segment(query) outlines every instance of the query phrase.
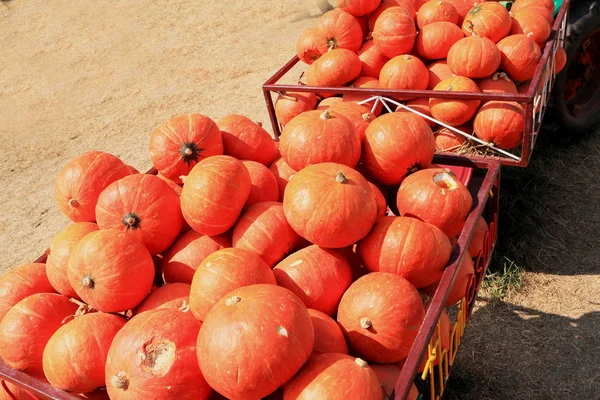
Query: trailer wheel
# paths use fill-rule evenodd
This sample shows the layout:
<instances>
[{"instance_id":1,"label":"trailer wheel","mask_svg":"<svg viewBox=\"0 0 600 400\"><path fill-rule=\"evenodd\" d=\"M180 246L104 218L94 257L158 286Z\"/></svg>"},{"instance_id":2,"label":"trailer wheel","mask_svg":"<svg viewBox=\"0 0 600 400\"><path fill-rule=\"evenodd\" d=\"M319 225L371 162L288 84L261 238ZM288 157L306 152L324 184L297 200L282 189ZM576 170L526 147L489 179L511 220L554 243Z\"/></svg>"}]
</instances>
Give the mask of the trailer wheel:
<instances>
[{"instance_id":1,"label":"trailer wheel","mask_svg":"<svg viewBox=\"0 0 600 400\"><path fill-rule=\"evenodd\" d=\"M564 128L565 133L573 139L584 136L596 125L600 122L600 15L598 2L594 2L583 16L572 23L565 44L565 48L567 55L567 62L563 70L557 75L554 94L555 106L560 125Z\"/></svg>"}]
</instances>

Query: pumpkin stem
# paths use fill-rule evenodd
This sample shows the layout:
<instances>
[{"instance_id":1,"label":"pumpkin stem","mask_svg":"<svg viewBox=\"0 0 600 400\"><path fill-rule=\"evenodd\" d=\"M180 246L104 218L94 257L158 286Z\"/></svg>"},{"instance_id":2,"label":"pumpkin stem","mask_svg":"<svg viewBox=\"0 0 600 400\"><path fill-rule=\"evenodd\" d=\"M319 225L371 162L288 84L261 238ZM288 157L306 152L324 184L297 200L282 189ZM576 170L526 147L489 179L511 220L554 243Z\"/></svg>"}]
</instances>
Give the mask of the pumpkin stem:
<instances>
[{"instance_id":1,"label":"pumpkin stem","mask_svg":"<svg viewBox=\"0 0 600 400\"><path fill-rule=\"evenodd\" d=\"M139 227L141 220L135 213L131 212L126 214L123 218L122 222L125 226L127 230L131 229L136 230L134 229L140 228Z\"/></svg>"},{"instance_id":2,"label":"pumpkin stem","mask_svg":"<svg viewBox=\"0 0 600 400\"><path fill-rule=\"evenodd\" d=\"M410 60L412 57L409 55L407 54L402 57L406 60Z\"/></svg>"},{"instance_id":3,"label":"pumpkin stem","mask_svg":"<svg viewBox=\"0 0 600 400\"><path fill-rule=\"evenodd\" d=\"M330 119L331 117L330 113L328 109L326 109L322 114L321 112L320 118L324 120Z\"/></svg>"},{"instance_id":4,"label":"pumpkin stem","mask_svg":"<svg viewBox=\"0 0 600 400\"><path fill-rule=\"evenodd\" d=\"M436 173L433 177L433 182L441 188L449 190L456 190L458 186L456 179L454 178L454 174L449 170L444 170L444 172Z\"/></svg>"},{"instance_id":5,"label":"pumpkin stem","mask_svg":"<svg viewBox=\"0 0 600 400\"><path fill-rule=\"evenodd\" d=\"M444 4L443 1L441 1L441 0L436 3L440 6Z\"/></svg>"},{"instance_id":6,"label":"pumpkin stem","mask_svg":"<svg viewBox=\"0 0 600 400\"><path fill-rule=\"evenodd\" d=\"M190 310L190 306L188 301L184 299L177 304L178 308L177 306L178 311L184 312L188 312Z\"/></svg>"},{"instance_id":7,"label":"pumpkin stem","mask_svg":"<svg viewBox=\"0 0 600 400\"><path fill-rule=\"evenodd\" d=\"M304 70L300 75L298 79L297 84L302 86L306 85L305 83L301 81L305 74Z\"/></svg>"},{"instance_id":8,"label":"pumpkin stem","mask_svg":"<svg viewBox=\"0 0 600 400\"><path fill-rule=\"evenodd\" d=\"M372 119L370 114L369 113L365 113L361 115L363 120L367 122L371 122Z\"/></svg>"},{"instance_id":9,"label":"pumpkin stem","mask_svg":"<svg viewBox=\"0 0 600 400\"><path fill-rule=\"evenodd\" d=\"M183 175L178 178L182 181L182 183L186 184L185 183L185 179L186 181L187 177L186 175Z\"/></svg>"},{"instance_id":10,"label":"pumpkin stem","mask_svg":"<svg viewBox=\"0 0 600 400\"><path fill-rule=\"evenodd\" d=\"M125 372L121 371L115 375L111 378L111 383L115 388L120 389L126 390L127 389L129 384L129 380Z\"/></svg>"},{"instance_id":11,"label":"pumpkin stem","mask_svg":"<svg viewBox=\"0 0 600 400\"><path fill-rule=\"evenodd\" d=\"M260 127L264 126L263 125L262 122L259 121L255 123Z\"/></svg>"},{"instance_id":12,"label":"pumpkin stem","mask_svg":"<svg viewBox=\"0 0 600 400\"><path fill-rule=\"evenodd\" d=\"M368 365L366 361L360 358L356 358L355 361L356 364L362 368L366 368Z\"/></svg>"},{"instance_id":13,"label":"pumpkin stem","mask_svg":"<svg viewBox=\"0 0 600 400\"><path fill-rule=\"evenodd\" d=\"M348 183L348 179L345 176L341 171L338 171L335 179L336 179L337 182L342 184L346 184Z\"/></svg>"},{"instance_id":14,"label":"pumpkin stem","mask_svg":"<svg viewBox=\"0 0 600 400\"><path fill-rule=\"evenodd\" d=\"M332 37L332 38L327 39L326 44L327 42L328 51L330 51L338 47L338 44L336 39Z\"/></svg>"},{"instance_id":15,"label":"pumpkin stem","mask_svg":"<svg viewBox=\"0 0 600 400\"><path fill-rule=\"evenodd\" d=\"M285 337L288 337L288 333L286 329L282 326L277 326L276 329L278 334Z\"/></svg>"},{"instance_id":16,"label":"pumpkin stem","mask_svg":"<svg viewBox=\"0 0 600 400\"><path fill-rule=\"evenodd\" d=\"M372 327L372 322L369 318L365 317L364 317L360 319L360 324L363 329L368 329Z\"/></svg>"},{"instance_id":17,"label":"pumpkin stem","mask_svg":"<svg viewBox=\"0 0 600 400\"><path fill-rule=\"evenodd\" d=\"M94 287L94 282L91 277L85 276L82 281L82 286L89 289L93 289Z\"/></svg>"},{"instance_id":18,"label":"pumpkin stem","mask_svg":"<svg viewBox=\"0 0 600 400\"><path fill-rule=\"evenodd\" d=\"M470 32L472 35L477 36L476 32L474 32L474 25L472 21L471 20L467 20L465 26L465 27L469 33Z\"/></svg>"},{"instance_id":19,"label":"pumpkin stem","mask_svg":"<svg viewBox=\"0 0 600 400\"><path fill-rule=\"evenodd\" d=\"M238 296L233 296L226 300L226 306L230 306L239 303L241 300L242 299Z\"/></svg>"},{"instance_id":20,"label":"pumpkin stem","mask_svg":"<svg viewBox=\"0 0 600 400\"><path fill-rule=\"evenodd\" d=\"M76 199L71 198L68 202L68 206L72 208L78 208L80 204L79 203Z\"/></svg>"},{"instance_id":21,"label":"pumpkin stem","mask_svg":"<svg viewBox=\"0 0 600 400\"><path fill-rule=\"evenodd\" d=\"M203 149L198 147L197 143L191 142L186 142L181 145L179 152L182 159L189 167L192 162L196 162L200 156L200 154Z\"/></svg>"}]
</instances>

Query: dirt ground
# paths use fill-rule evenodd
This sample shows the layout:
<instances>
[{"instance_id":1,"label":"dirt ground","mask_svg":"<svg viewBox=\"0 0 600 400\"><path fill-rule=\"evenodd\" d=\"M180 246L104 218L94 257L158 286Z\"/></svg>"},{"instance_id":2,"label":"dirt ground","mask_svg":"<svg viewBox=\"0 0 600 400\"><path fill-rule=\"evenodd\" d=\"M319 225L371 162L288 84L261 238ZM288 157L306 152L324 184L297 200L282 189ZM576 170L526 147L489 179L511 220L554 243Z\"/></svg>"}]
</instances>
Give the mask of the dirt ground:
<instances>
[{"instance_id":1,"label":"dirt ground","mask_svg":"<svg viewBox=\"0 0 600 400\"><path fill-rule=\"evenodd\" d=\"M53 179L63 165L72 158L90 149L110 151L142 171L150 167L148 144L150 132L160 123L179 113L199 112L217 119L233 111L267 123L268 118L260 86L271 74L294 54L295 40L302 30L314 22L314 18L297 19L301 12L319 13L312 0L225 0L211 2L204 0L86 2L82 1L1 0L0 5L0 30L2 37L0 56L0 241L0 272L33 260L44 251L53 236L68 223L59 212L53 199ZM516 181L532 178L508 196L532 230L516 227L506 249L528 269L526 290L493 307L482 299L466 335L448 391L448 399L537 399L598 398L600 383L597 352L600 327L600 281L597 244L600 224L597 208L600 187L594 174L600 166L600 144L598 139L557 156L549 149L532 170L538 175L507 177ZM594 169L572 161L580 155L594 162ZM551 193L552 201L540 201Z\"/></svg>"}]
</instances>

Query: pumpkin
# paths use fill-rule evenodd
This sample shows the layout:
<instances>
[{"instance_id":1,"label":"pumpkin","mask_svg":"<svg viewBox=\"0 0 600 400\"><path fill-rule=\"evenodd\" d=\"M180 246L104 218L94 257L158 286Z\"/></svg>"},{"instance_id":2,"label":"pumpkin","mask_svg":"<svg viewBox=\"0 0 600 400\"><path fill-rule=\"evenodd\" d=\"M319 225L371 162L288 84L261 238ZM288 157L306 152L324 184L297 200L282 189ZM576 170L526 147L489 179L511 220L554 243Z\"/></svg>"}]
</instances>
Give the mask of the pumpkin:
<instances>
[{"instance_id":1,"label":"pumpkin","mask_svg":"<svg viewBox=\"0 0 600 400\"><path fill-rule=\"evenodd\" d=\"M473 5L474 6L465 17L461 27L466 36L477 36L489 38L492 42L496 43L510 33L512 24L511 18L508 11L504 6L497 2L491 1Z\"/></svg>"},{"instance_id":2,"label":"pumpkin","mask_svg":"<svg viewBox=\"0 0 600 400\"><path fill-rule=\"evenodd\" d=\"M379 81L381 88L388 89L398 89L423 90L427 88L429 76L427 68L421 60L417 57L405 54L393 58L385 64L381 71ZM410 100L415 96L408 96L406 97L395 97L399 100Z\"/></svg>"},{"instance_id":3,"label":"pumpkin","mask_svg":"<svg viewBox=\"0 0 600 400\"><path fill-rule=\"evenodd\" d=\"M279 157L269 168L276 178L278 185L279 194L278 197L278 201L282 203L285 189L289 181L297 172L289 166L282 157Z\"/></svg>"},{"instance_id":4,"label":"pumpkin","mask_svg":"<svg viewBox=\"0 0 600 400\"><path fill-rule=\"evenodd\" d=\"M181 202L181 209L186 222L196 231L203 234L212 235L222 234L231 228L236 222L249 195L251 188L250 176L247 169L241 162L230 156L215 156L201 161L190 173L187 178L180 198Z\"/></svg>"},{"instance_id":5,"label":"pumpkin","mask_svg":"<svg viewBox=\"0 0 600 400\"><path fill-rule=\"evenodd\" d=\"M214 155L223 154L223 145L221 132L213 120L201 114L186 114L174 117L162 124L153 131L150 141L150 152L153 165L163 176L177 183L181 183L180 177L187 175L197 162L203 159Z\"/></svg>"},{"instance_id":6,"label":"pumpkin","mask_svg":"<svg viewBox=\"0 0 600 400\"><path fill-rule=\"evenodd\" d=\"M0 400L39 400L39 398L35 396L30 392L21 387L14 384L8 381L2 380L0 387Z\"/></svg>"},{"instance_id":7,"label":"pumpkin","mask_svg":"<svg viewBox=\"0 0 600 400\"><path fill-rule=\"evenodd\" d=\"M467 140L465 137L454 132L447 128L442 127L435 132L434 133L436 145L436 150L440 152L451 152L455 151L459 149L464 145ZM472 135L473 131L471 122L468 122L464 124L457 126L456 129L466 133Z\"/></svg>"},{"instance_id":8,"label":"pumpkin","mask_svg":"<svg viewBox=\"0 0 600 400\"><path fill-rule=\"evenodd\" d=\"M474 294L475 286L475 278L473 262L470 254L465 254L459 265L456 277L445 304L445 307L449 307L459 302L463 297L467 297L468 302ZM439 285L439 281L421 290L429 295L433 296Z\"/></svg>"},{"instance_id":9,"label":"pumpkin","mask_svg":"<svg viewBox=\"0 0 600 400\"><path fill-rule=\"evenodd\" d=\"M5 315L0 324L0 356L6 365L25 372L34 377L43 379L43 350L53 334L61 327L64 319L76 313L78 306L62 295L50 293L37 293L29 296L15 304Z\"/></svg>"},{"instance_id":10,"label":"pumpkin","mask_svg":"<svg viewBox=\"0 0 600 400\"><path fill-rule=\"evenodd\" d=\"M114 337L117 333L126 323L126 319L118 315L102 313L92 313L79 316L59 328L52 336L45 347L43 354L43 371L50 384L62 390L81 393L88 392L105 385L105 373L104 368L109 348Z\"/></svg>"},{"instance_id":11,"label":"pumpkin","mask_svg":"<svg viewBox=\"0 0 600 400\"><path fill-rule=\"evenodd\" d=\"M339 9L334 9L323 14L316 22L315 27L323 34L325 41L321 41L318 48L321 54L325 55L332 49L346 49L353 53L358 51L362 44L363 36L361 27L357 19L349 13Z\"/></svg>"},{"instance_id":12,"label":"pumpkin","mask_svg":"<svg viewBox=\"0 0 600 400\"><path fill-rule=\"evenodd\" d=\"M549 37L551 32L551 25L545 17L533 11L531 11L526 8L522 10L512 13L512 22L510 34L512 35L517 34L523 34L528 35L531 33L531 37L541 49L545 44Z\"/></svg>"},{"instance_id":13,"label":"pumpkin","mask_svg":"<svg viewBox=\"0 0 600 400\"><path fill-rule=\"evenodd\" d=\"M555 70L554 73L557 74L563 70L566 65L567 61L567 57L566 52L563 47L559 46L558 47L555 56L555 62L554 66Z\"/></svg>"},{"instance_id":14,"label":"pumpkin","mask_svg":"<svg viewBox=\"0 0 600 400\"><path fill-rule=\"evenodd\" d=\"M431 112L434 118L446 124L453 126L457 126L465 123L473 117L477 110L480 104L480 100L465 100L453 99L431 98L429 102ZM475 83L469 78L459 76L455 76L444 80L437 85L433 90L464 92L481 92Z\"/></svg>"},{"instance_id":15,"label":"pumpkin","mask_svg":"<svg viewBox=\"0 0 600 400\"><path fill-rule=\"evenodd\" d=\"M489 231L488 225L484 218L480 216L478 219L473 235L469 244L468 249L469 254L475 257L479 256L479 255L483 249L484 245L485 238Z\"/></svg>"},{"instance_id":16,"label":"pumpkin","mask_svg":"<svg viewBox=\"0 0 600 400\"><path fill-rule=\"evenodd\" d=\"M278 183L276 178L270 170L263 164L253 161L241 161L247 169L250 175L251 184L251 188L249 196L246 202L246 207L264 201L277 201L279 193Z\"/></svg>"},{"instance_id":17,"label":"pumpkin","mask_svg":"<svg viewBox=\"0 0 600 400\"><path fill-rule=\"evenodd\" d=\"M339 353L328 353L313 356L296 376L284 386L284 400L307 400L316 399L341 400L347 399L382 400L382 393L379 381L375 373L364 360Z\"/></svg>"},{"instance_id":18,"label":"pumpkin","mask_svg":"<svg viewBox=\"0 0 600 400\"><path fill-rule=\"evenodd\" d=\"M288 254L289 254L298 242L299 238L285 218L282 203L276 202L261 202L248 207L236 224L233 230L232 243L234 247L248 250L253 252L259 256L272 268Z\"/></svg>"},{"instance_id":19,"label":"pumpkin","mask_svg":"<svg viewBox=\"0 0 600 400\"><path fill-rule=\"evenodd\" d=\"M518 102L498 101L489 101L481 107L474 118L474 130L477 136L483 140L503 149L511 149L516 147L521 143L525 122L525 110Z\"/></svg>"},{"instance_id":20,"label":"pumpkin","mask_svg":"<svg viewBox=\"0 0 600 400\"><path fill-rule=\"evenodd\" d=\"M382 0L380 4L377 9L370 14L368 18L368 29L372 32L379 17L384 11L392 7L399 7L414 20L416 13L416 2L409 0Z\"/></svg>"},{"instance_id":21,"label":"pumpkin","mask_svg":"<svg viewBox=\"0 0 600 400\"><path fill-rule=\"evenodd\" d=\"M158 172L156 176L162 180L169 185L170 188L174 190L177 195L180 196L181 194L182 188L182 184L175 183L175 182L167 178L163 175L159 173Z\"/></svg>"},{"instance_id":22,"label":"pumpkin","mask_svg":"<svg viewBox=\"0 0 600 400\"><path fill-rule=\"evenodd\" d=\"M71 252L68 265L67 273L70 284L82 300L97 310L105 312L119 312L128 310L138 305L146 296L151 288L154 277L154 264L151 256L142 243L132 236L122 232L111 229L103 229L88 234L77 243Z\"/></svg>"},{"instance_id":23,"label":"pumpkin","mask_svg":"<svg viewBox=\"0 0 600 400\"><path fill-rule=\"evenodd\" d=\"M389 58L408 53L412 50L416 35L416 30L414 20L414 16L409 15L402 7L390 7L382 12L377 19L374 27L372 33L374 43L380 53Z\"/></svg>"},{"instance_id":24,"label":"pumpkin","mask_svg":"<svg viewBox=\"0 0 600 400\"><path fill-rule=\"evenodd\" d=\"M337 320L352 350L366 359L374 362L385 363L397 362L405 358L408 354L425 315L425 311L420 295L413 285L405 279L398 275L380 272L373 272L362 277L352 284L343 296L338 309Z\"/></svg>"},{"instance_id":25,"label":"pumpkin","mask_svg":"<svg viewBox=\"0 0 600 400\"><path fill-rule=\"evenodd\" d=\"M340 97L327 97L329 98L325 98L318 103L316 110L319 110L323 111L336 104L342 103L343 99Z\"/></svg>"},{"instance_id":26,"label":"pumpkin","mask_svg":"<svg viewBox=\"0 0 600 400\"><path fill-rule=\"evenodd\" d=\"M468 13L480 0L445 0L454 5L458 13L459 17L458 22L458 26L462 26L464 19Z\"/></svg>"},{"instance_id":27,"label":"pumpkin","mask_svg":"<svg viewBox=\"0 0 600 400\"><path fill-rule=\"evenodd\" d=\"M296 43L296 53L300 60L309 65L316 61L321 56L321 52L319 49L322 43L326 41L324 32L314 27L311 27L302 32Z\"/></svg>"},{"instance_id":28,"label":"pumpkin","mask_svg":"<svg viewBox=\"0 0 600 400\"><path fill-rule=\"evenodd\" d=\"M148 310L155 309L172 300L189 297L190 293L190 284L177 282L165 285L152 290L144 300L139 305L136 309L134 314L138 314Z\"/></svg>"},{"instance_id":29,"label":"pumpkin","mask_svg":"<svg viewBox=\"0 0 600 400\"><path fill-rule=\"evenodd\" d=\"M429 105L429 98L424 97L420 97L413 100L408 101L405 105L410 108L418 112L427 116L431 117L431 113ZM402 107L398 106L395 111L401 113L412 113L412 112ZM421 117L431 128L435 127L436 123L427 119Z\"/></svg>"},{"instance_id":30,"label":"pumpkin","mask_svg":"<svg viewBox=\"0 0 600 400\"><path fill-rule=\"evenodd\" d=\"M443 21L451 23L456 26L458 24L459 16L458 12L454 5L448 1L438 0L430 0L423 4L418 10L416 22L420 30L425 26L432 23Z\"/></svg>"},{"instance_id":31,"label":"pumpkin","mask_svg":"<svg viewBox=\"0 0 600 400\"><path fill-rule=\"evenodd\" d=\"M278 123L283 127L292 119L303 112L315 109L317 101L316 95L311 92L280 92L275 103L275 112Z\"/></svg>"},{"instance_id":32,"label":"pumpkin","mask_svg":"<svg viewBox=\"0 0 600 400\"><path fill-rule=\"evenodd\" d=\"M300 236L321 247L338 248L349 246L367 235L374 223L377 213L377 207L374 195L367 180L354 170L342 164L330 163L323 163L310 166L298 172L288 184L284 193L283 209L286 219L292 227Z\"/></svg>"},{"instance_id":33,"label":"pumpkin","mask_svg":"<svg viewBox=\"0 0 600 400\"><path fill-rule=\"evenodd\" d=\"M369 34L368 21L368 16L364 16L360 17L356 17L357 21L358 21L361 28L362 34L362 38L364 41Z\"/></svg>"},{"instance_id":34,"label":"pumpkin","mask_svg":"<svg viewBox=\"0 0 600 400\"><path fill-rule=\"evenodd\" d=\"M130 174L138 174L140 173L138 169L137 169L131 165L127 165L127 167L130 172Z\"/></svg>"},{"instance_id":35,"label":"pumpkin","mask_svg":"<svg viewBox=\"0 0 600 400\"><path fill-rule=\"evenodd\" d=\"M501 62L500 66L503 71L507 73L509 77L515 81L523 81L531 79L534 74L541 57L541 51L538 45L529 36L521 34L509 36L501 40L497 45L501 53Z\"/></svg>"},{"instance_id":36,"label":"pumpkin","mask_svg":"<svg viewBox=\"0 0 600 400\"><path fill-rule=\"evenodd\" d=\"M417 37L415 48L417 53L421 58L433 60L434 59L442 59L447 57L448 52L452 45L464 37L464 35L460 28L451 22L442 21L440 22L434 22L424 26Z\"/></svg>"},{"instance_id":37,"label":"pumpkin","mask_svg":"<svg viewBox=\"0 0 600 400\"><path fill-rule=\"evenodd\" d=\"M331 113L327 110L323 111L316 110L303 113L292 120L285 128L280 137L281 156L292 169L299 171L309 165L327 162L335 162L353 167L358 163L360 156L360 138L355 134L353 123L341 114Z\"/></svg>"},{"instance_id":38,"label":"pumpkin","mask_svg":"<svg viewBox=\"0 0 600 400\"><path fill-rule=\"evenodd\" d=\"M6 313L16 304L27 297L39 293L54 293L55 289L50 283L46 273L46 266L42 263L30 263L21 265L10 270L0 277L0 320L1 322Z\"/></svg>"},{"instance_id":39,"label":"pumpkin","mask_svg":"<svg viewBox=\"0 0 600 400\"><path fill-rule=\"evenodd\" d=\"M140 174L123 178L109 185L99 196L96 211L98 226L102 229L113 229L121 231L127 235L140 241L148 250L152 254L157 254L167 249L180 233L183 222L180 206L179 197L164 181L154 175Z\"/></svg>"},{"instance_id":40,"label":"pumpkin","mask_svg":"<svg viewBox=\"0 0 600 400\"><path fill-rule=\"evenodd\" d=\"M231 238L225 234L213 236L203 235L194 231L189 231L178 238L170 248L164 253L161 264L164 279L166 283L175 283L179 282L184 283L191 284L194 273L201 262L209 255L223 248L231 247Z\"/></svg>"},{"instance_id":41,"label":"pumpkin","mask_svg":"<svg viewBox=\"0 0 600 400\"><path fill-rule=\"evenodd\" d=\"M257 255L249 250L237 248L229 248L220 250L206 257L200 264L194 275L190 295L190 309L193 315L199 320L204 320L214 305L224 296L233 290L245 286L260 284L276 284L276 280L273 272L267 264Z\"/></svg>"},{"instance_id":42,"label":"pumpkin","mask_svg":"<svg viewBox=\"0 0 600 400\"><path fill-rule=\"evenodd\" d=\"M352 282L352 271L348 262L340 251L333 249L325 249L315 245L311 245L290 255L280 262L273 270L278 285L289 290L298 296L307 307L320 311L328 315L333 315L343 294Z\"/></svg>"},{"instance_id":43,"label":"pumpkin","mask_svg":"<svg viewBox=\"0 0 600 400\"><path fill-rule=\"evenodd\" d=\"M476 83L482 92L487 93L510 93L514 94L518 93L517 87L513 81L503 72L497 72L490 77L478 80ZM485 104L485 101L482 103Z\"/></svg>"},{"instance_id":44,"label":"pumpkin","mask_svg":"<svg viewBox=\"0 0 600 400\"><path fill-rule=\"evenodd\" d=\"M378 79L370 77L359 77L350 84L350 87L363 88L378 88L380 87ZM374 96L371 95L352 94L348 93L343 95L343 102L362 102ZM383 107L383 103L379 102L376 107L375 104L376 100L372 100L362 104L366 107L375 115L379 115L381 112Z\"/></svg>"},{"instance_id":45,"label":"pumpkin","mask_svg":"<svg viewBox=\"0 0 600 400\"><path fill-rule=\"evenodd\" d=\"M432 225L413 218L401 217L382 217L377 220L371 232L359 242L358 249L363 264L370 272L383 272L396 274L402 276L417 288L425 287L441 279L444 269L450 258L452 247L448 238L440 229Z\"/></svg>"},{"instance_id":46,"label":"pumpkin","mask_svg":"<svg viewBox=\"0 0 600 400\"><path fill-rule=\"evenodd\" d=\"M350 102L344 102L331 106L330 111L341 114L349 120L353 125L355 134L356 134L361 142L364 137L366 128L367 128L371 121L375 119L375 115L366 106Z\"/></svg>"},{"instance_id":47,"label":"pumpkin","mask_svg":"<svg viewBox=\"0 0 600 400\"><path fill-rule=\"evenodd\" d=\"M338 8L343 11L347 12L357 17L363 16L369 14L375 10L380 4L381 0L340 0L338 3Z\"/></svg>"},{"instance_id":48,"label":"pumpkin","mask_svg":"<svg viewBox=\"0 0 600 400\"><path fill-rule=\"evenodd\" d=\"M238 288L230 292L216 303L204 321L197 340L197 353L199 365L206 380L216 391L228 398L261 398L271 393L295 375L311 354L314 344L314 331L309 313L298 297L287 289L268 284L261 284Z\"/></svg>"},{"instance_id":49,"label":"pumpkin","mask_svg":"<svg viewBox=\"0 0 600 400\"><path fill-rule=\"evenodd\" d=\"M536 14L544 16L551 25L555 19L553 18L555 6L553 0L516 0L513 4L510 11L514 13L524 10L535 12Z\"/></svg>"},{"instance_id":50,"label":"pumpkin","mask_svg":"<svg viewBox=\"0 0 600 400\"><path fill-rule=\"evenodd\" d=\"M51 243L45 266L47 278L54 289L59 293L69 297L78 298L77 294L70 285L67 275L67 269L69 257L72 250L76 243L87 234L99 229L97 224L89 222L82 222L69 225L56 235Z\"/></svg>"},{"instance_id":51,"label":"pumpkin","mask_svg":"<svg viewBox=\"0 0 600 400\"><path fill-rule=\"evenodd\" d=\"M403 216L416 218L429 223L438 227L450 238L454 237L460 234L473 203L472 197L469 191L459 179L449 169L433 168L419 171L413 174L403 181L397 193L397 205L399 212Z\"/></svg>"},{"instance_id":52,"label":"pumpkin","mask_svg":"<svg viewBox=\"0 0 600 400\"><path fill-rule=\"evenodd\" d=\"M218 127L221 131L223 139L224 153L241 160L248 160L257 162L267 166L271 164L278 156L277 148L270 134L264 129L260 123L256 123L244 116L235 114L231 114L224 117L217 122Z\"/></svg>"},{"instance_id":53,"label":"pumpkin","mask_svg":"<svg viewBox=\"0 0 600 400\"><path fill-rule=\"evenodd\" d=\"M368 365L375 373L379 381L384 393L384 400L388 400L392 399L392 393L394 392L396 384L400 376L401 370L397 365L391 364L380 364L372 363Z\"/></svg>"},{"instance_id":54,"label":"pumpkin","mask_svg":"<svg viewBox=\"0 0 600 400\"><path fill-rule=\"evenodd\" d=\"M499 68L501 61L501 54L497 46L488 38L476 36L471 36L459 40L450 48L447 58L447 65L452 73L461 76L472 78L483 78L491 75Z\"/></svg>"},{"instance_id":55,"label":"pumpkin","mask_svg":"<svg viewBox=\"0 0 600 400\"><path fill-rule=\"evenodd\" d=\"M446 60L439 60L432 63L427 66L429 78L428 83L427 90L432 90L437 84L443 80L451 77L454 75L448 66Z\"/></svg>"},{"instance_id":56,"label":"pumpkin","mask_svg":"<svg viewBox=\"0 0 600 400\"><path fill-rule=\"evenodd\" d=\"M312 352L312 356L325 353L335 353L348 354L348 347L342 331L335 321L328 315L320 311L308 308L308 312L310 316L314 330L315 343Z\"/></svg>"},{"instance_id":57,"label":"pumpkin","mask_svg":"<svg viewBox=\"0 0 600 400\"><path fill-rule=\"evenodd\" d=\"M341 86L357 78L360 74L362 66L361 62L357 54L347 49L339 48L328 52L324 54L317 60L309 66L306 72L306 83L311 86Z\"/></svg>"},{"instance_id":58,"label":"pumpkin","mask_svg":"<svg viewBox=\"0 0 600 400\"><path fill-rule=\"evenodd\" d=\"M387 212L387 204L386 199L381 190L374 184L370 182L369 183L369 184L371 188L375 195L375 199L377 206L377 215L378 217L385 216Z\"/></svg>"},{"instance_id":59,"label":"pumpkin","mask_svg":"<svg viewBox=\"0 0 600 400\"><path fill-rule=\"evenodd\" d=\"M435 140L430 127L421 117L411 113L390 113L381 116L374 120L365 131L365 139L363 143L363 163L369 174L379 182L388 185L398 184L409 174L421 168L427 167L432 161L435 149ZM390 143L395 143L391 147Z\"/></svg>"},{"instance_id":60,"label":"pumpkin","mask_svg":"<svg viewBox=\"0 0 600 400\"><path fill-rule=\"evenodd\" d=\"M374 42L372 39L366 41L362 46L357 53L362 64L361 73L362 76L367 76L375 78L378 78L381 70L389 58L383 55L377 48L374 44Z\"/></svg>"},{"instance_id":61,"label":"pumpkin","mask_svg":"<svg viewBox=\"0 0 600 400\"><path fill-rule=\"evenodd\" d=\"M119 400L130 399L153 399L157 400L176 399L198 399L205 400L209 398L212 390L204 378L196 361L194 346L201 324L190 313L167 309L159 308L134 316L115 336L108 353L105 370L107 391L111 399Z\"/></svg>"},{"instance_id":62,"label":"pumpkin","mask_svg":"<svg viewBox=\"0 0 600 400\"><path fill-rule=\"evenodd\" d=\"M90 151L70 161L58 174L55 181L55 197L58 205L62 212L73 222L96 222L95 208L100 193L112 183L131 174L126 164L111 154L98 151Z\"/></svg>"}]
</instances>

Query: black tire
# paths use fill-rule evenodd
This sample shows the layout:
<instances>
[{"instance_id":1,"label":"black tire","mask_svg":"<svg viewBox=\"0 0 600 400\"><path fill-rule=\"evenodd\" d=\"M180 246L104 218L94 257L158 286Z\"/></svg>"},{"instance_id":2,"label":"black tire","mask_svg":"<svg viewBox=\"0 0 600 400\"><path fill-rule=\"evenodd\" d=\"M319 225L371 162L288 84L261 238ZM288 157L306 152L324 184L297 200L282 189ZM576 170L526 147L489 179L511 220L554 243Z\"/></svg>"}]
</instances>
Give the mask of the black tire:
<instances>
[{"instance_id":1,"label":"black tire","mask_svg":"<svg viewBox=\"0 0 600 400\"><path fill-rule=\"evenodd\" d=\"M591 77L580 86L589 91L580 96L578 90L574 90L584 102L580 104L573 100L573 90L569 88L573 80L581 76L581 64L574 59L583 51L583 45L590 46L590 36L594 35L594 45L597 49L595 59L600 58L600 45L597 44L600 30L600 21L599 2L591 2L574 4L571 16L577 18L570 24L565 43L565 49L567 56L567 62L563 70L558 74L555 82L553 103L558 121L562 128L561 135L569 135L569 141L587 136L596 125L600 123L600 79L596 79L600 73L600 68L592 68ZM568 101L566 97L572 97ZM578 105L584 105L580 109Z\"/></svg>"}]
</instances>

